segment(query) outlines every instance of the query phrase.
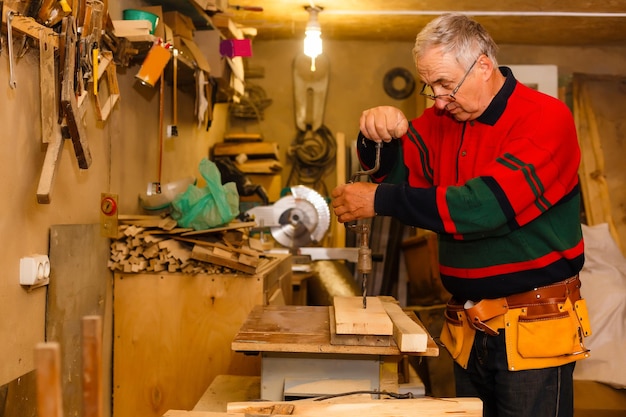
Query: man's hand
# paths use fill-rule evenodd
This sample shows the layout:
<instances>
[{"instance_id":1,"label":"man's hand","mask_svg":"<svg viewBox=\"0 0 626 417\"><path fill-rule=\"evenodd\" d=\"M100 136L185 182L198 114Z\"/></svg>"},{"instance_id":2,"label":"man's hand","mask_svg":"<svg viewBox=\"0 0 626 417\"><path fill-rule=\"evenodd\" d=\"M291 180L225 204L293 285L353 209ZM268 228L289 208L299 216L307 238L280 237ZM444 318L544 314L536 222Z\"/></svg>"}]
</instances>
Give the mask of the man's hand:
<instances>
[{"instance_id":1,"label":"man's hand","mask_svg":"<svg viewBox=\"0 0 626 417\"><path fill-rule=\"evenodd\" d=\"M333 199L332 204L334 212L337 217L339 222L343 223L365 218L370 218L376 215L374 208L374 200L377 184L365 182L357 182L338 186L330 193Z\"/></svg>"},{"instance_id":2,"label":"man's hand","mask_svg":"<svg viewBox=\"0 0 626 417\"><path fill-rule=\"evenodd\" d=\"M390 106L381 106L365 110L360 117L360 131L365 137L373 141L378 142L383 141L388 142L395 138L400 138L408 131L408 121L404 114L397 108Z\"/></svg>"}]
</instances>

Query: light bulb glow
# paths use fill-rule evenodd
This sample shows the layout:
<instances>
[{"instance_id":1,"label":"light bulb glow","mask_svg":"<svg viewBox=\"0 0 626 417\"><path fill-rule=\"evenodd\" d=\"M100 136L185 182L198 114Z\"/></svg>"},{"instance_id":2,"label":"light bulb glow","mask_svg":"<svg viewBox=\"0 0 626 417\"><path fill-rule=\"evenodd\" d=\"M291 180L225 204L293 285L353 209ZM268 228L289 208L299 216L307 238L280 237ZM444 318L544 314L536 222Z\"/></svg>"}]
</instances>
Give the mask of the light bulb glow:
<instances>
[{"instance_id":1,"label":"light bulb glow","mask_svg":"<svg viewBox=\"0 0 626 417\"><path fill-rule=\"evenodd\" d=\"M316 58L323 53L321 34L321 28L317 19L318 14L321 10L321 8L311 6L305 8L309 13L309 20L305 29L304 50L305 55L311 58L311 71L313 72L316 70L315 63Z\"/></svg>"},{"instance_id":2,"label":"light bulb glow","mask_svg":"<svg viewBox=\"0 0 626 417\"><path fill-rule=\"evenodd\" d=\"M306 36L304 40L304 54L312 58L315 58L320 55L323 51L322 41L321 36L321 31L313 29L313 30L306 30Z\"/></svg>"}]
</instances>

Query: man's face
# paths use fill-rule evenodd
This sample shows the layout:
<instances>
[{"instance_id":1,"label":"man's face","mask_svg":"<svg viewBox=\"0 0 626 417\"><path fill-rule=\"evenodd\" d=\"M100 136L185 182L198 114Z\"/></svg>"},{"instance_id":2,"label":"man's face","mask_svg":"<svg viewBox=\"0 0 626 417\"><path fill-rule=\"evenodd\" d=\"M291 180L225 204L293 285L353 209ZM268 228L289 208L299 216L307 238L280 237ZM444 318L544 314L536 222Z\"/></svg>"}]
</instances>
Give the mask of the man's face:
<instances>
[{"instance_id":1,"label":"man's face","mask_svg":"<svg viewBox=\"0 0 626 417\"><path fill-rule=\"evenodd\" d=\"M486 106L482 107L480 105L483 92L477 71L479 57L467 68L461 66L453 55L442 53L438 47L427 52L418 63L417 70L420 77L426 85L423 91L424 95L434 98L435 106L450 113L456 120L461 121L473 120L480 115Z\"/></svg>"}]
</instances>

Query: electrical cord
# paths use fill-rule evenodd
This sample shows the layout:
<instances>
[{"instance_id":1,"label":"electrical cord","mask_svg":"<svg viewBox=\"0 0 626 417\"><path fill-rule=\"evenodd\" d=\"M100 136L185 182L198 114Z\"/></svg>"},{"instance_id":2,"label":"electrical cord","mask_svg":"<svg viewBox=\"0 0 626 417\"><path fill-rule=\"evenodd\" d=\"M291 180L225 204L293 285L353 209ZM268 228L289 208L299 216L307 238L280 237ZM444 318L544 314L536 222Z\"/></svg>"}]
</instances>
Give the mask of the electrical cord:
<instances>
[{"instance_id":1,"label":"electrical cord","mask_svg":"<svg viewBox=\"0 0 626 417\"><path fill-rule=\"evenodd\" d=\"M314 398L313 401L320 401L324 400L343 396L347 396L361 394L385 395L393 398L400 399L410 399L414 398L413 392L408 392L404 394L388 392L384 390L383 391L375 390L361 390L359 391L355 391L336 394L332 394L318 397Z\"/></svg>"},{"instance_id":2,"label":"electrical cord","mask_svg":"<svg viewBox=\"0 0 626 417\"><path fill-rule=\"evenodd\" d=\"M292 167L286 185L288 187L294 183L309 186L317 191L323 191L324 195L328 195L328 190L323 180L323 176L330 168L334 162L336 154L336 141L331 131L326 126L322 125L315 131L308 129L305 131L299 131L293 143L289 148L287 154L293 161Z\"/></svg>"}]
</instances>

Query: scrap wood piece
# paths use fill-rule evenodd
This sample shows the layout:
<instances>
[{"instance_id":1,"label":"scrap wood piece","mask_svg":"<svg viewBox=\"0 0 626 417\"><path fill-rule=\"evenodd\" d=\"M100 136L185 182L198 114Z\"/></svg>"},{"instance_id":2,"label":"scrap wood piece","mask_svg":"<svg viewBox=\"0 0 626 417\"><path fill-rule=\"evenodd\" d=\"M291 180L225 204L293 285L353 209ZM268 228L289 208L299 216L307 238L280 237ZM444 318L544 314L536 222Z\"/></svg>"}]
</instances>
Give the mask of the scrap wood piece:
<instances>
[{"instance_id":1,"label":"scrap wood piece","mask_svg":"<svg viewBox=\"0 0 626 417\"><path fill-rule=\"evenodd\" d=\"M389 301L383 298L382 303L385 310L393 322L393 336L397 345L401 352L425 352L427 348L428 336L427 332L417 323L409 317L395 301Z\"/></svg>"},{"instance_id":2,"label":"scrap wood piece","mask_svg":"<svg viewBox=\"0 0 626 417\"><path fill-rule=\"evenodd\" d=\"M333 298L333 302L335 313L335 318L336 334L343 334L376 335L393 335L393 324L383 306L381 301L376 297L367 297L367 308L363 308L363 301L362 297L352 297L338 296Z\"/></svg>"},{"instance_id":3,"label":"scrap wood piece","mask_svg":"<svg viewBox=\"0 0 626 417\"><path fill-rule=\"evenodd\" d=\"M51 417L63 417L63 407L61 387L61 363L60 346L58 342L44 342L36 345L35 350L36 386L37 407L39 415Z\"/></svg>"},{"instance_id":4,"label":"scrap wood piece","mask_svg":"<svg viewBox=\"0 0 626 417\"><path fill-rule=\"evenodd\" d=\"M236 229L256 227L256 222L252 221L247 222L234 222L227 225L208 229L187 232L180 235L182 236L190 236L206 234L232 230Z\"/></svg>"},{"instance_id":5,"label":"scrap wood piece","mask_svg":"<svg viewBox=\"0 0 626 417\"><path fill-rule=\"evenodd\" d=\"M55 79L55 69L54 48L50 42L49 32L45 31L41 28L39 36L39 66L40 74L39 78L40 88L40 110L42 134L42 143L50 143L53 139L59 123L56 122L58 112L56 108L57 104L56 92L56 88L50 88L50 81Z\"/></svg>"},{"instance_id":6,"label":"scrap wood piece","mask_svg":"<svg viewBox=\"0 0 626 417\"><path fill-rule=\"evenodd\" d=\"M217 157L221 156L236 157L237 155L244 154L249 158L271 158L276 160L280 160L279 149L278 143L261 141L261 142L236 143L228 142L216 143L213 148L213 156Z\"/></svg>"},{"instance_id":7,"label":"scrap wood piece","mask_svg":"<svg viewBox=\"0 0 626 417\"><path fill-rule=\"evenodd\" d=\"M333 345L360 346L382 346L386 347L391 345L392 336L388 335L368 335L346 334L337 334L336 327L334 307L330 306L329 307L330 337L330 343Z\"/></svg>"},{"instance_id":8,"label":"scrap wood piece","mask_svg":"<svg viewBox=\"0 0 626 417\"><path fill-rule=\"evenodd\" d=\"M232 132L224 135L224 142L259 142L263 140L263 136L259 133L237 132Z\"/></svg>"},{"instance_id":9,"label":"scrap wood piece","mask_svg":"<svg viewBox=\"0 0 626 417\"><path fill-rule=\"evenodd\" d=\"M248 265L239 261L237 254L230 252L227 253L228 256L219 251L216 253L214 248L197 245L194 245L191 254L191 258L194 259L207 262L226 267L249 274L253 274L257 272L257 267Z\"/></svg>"},{"instance_id":10,"label":"scrap wood piece","mask_svg":"<svg viewBox=\"0 0 626 417\"><path fill-rule=\"evenodd\" d=\"M241 171L246 174L275 174L282 171L283 167L280 161L273 159L249 159L244 162L235 161L235 166Z\"/></svg>"},{"instance_id":11,"label":"scrap wood piece","mask_svg":"<svg viewBox=\"0 0 626 417\"><path fill-rule=\"evenodd\" d=\"M12 24L12 28L19 32L36 40L40 39L42 32L48 37L49 41L50 47L54 49L59 48L59 42L57 38L57 34L53 29L38 23L34 18L18 13L16 9L12 8L8 5L4 5L0 18L0 23L5 23L7 13L12 10L14 17Z\"/></svg>"},{"instance_id":12,"label":"scrap wood piece","mask_svg":"<svg viewBox=\"0 0 626 417\"><path fill-rule=\"evenodd\" d=\"M120 98L120 94L117 76L116 66L113 60L113 54L109 51L102 51L102 60L99 66L99 73L96 79L96 83L103 79L102 75L106 74L105 82L107 83L108 89L108 97L103 101L99 94L95 94L96 114L98 120L103 121L107 120L112 110ZM102 66L105 69L101 70Z\"/></svg>"},{"instance_id":13,"label":"scrap wood piece","mask_svg":"<svg viewBox=\"0 0 626 417\"><path fill-rule=\"evenodd\" d=\"M83 394L83 417L102 417L104 408L103 392L102 339L102 317L94 315L92 316L84 316L82 320L82 364L83 370L82 374Z\"/></svg>"},{"instance_id":14,"label":"scrap wood piece","mask_svg":"<svg viewBox=\"0 0 626 417\"><path fill-rule=\"evenodd\" d=\"M59 130L52 138L50 142L47 145L46 153L36 193L38 203L43 204L49 204L51 201L51 197L54 181L59 163L60 158L63 147L64 141Z\"/></svg>"}]
</instances>

